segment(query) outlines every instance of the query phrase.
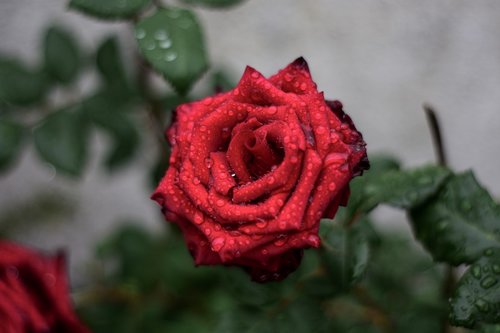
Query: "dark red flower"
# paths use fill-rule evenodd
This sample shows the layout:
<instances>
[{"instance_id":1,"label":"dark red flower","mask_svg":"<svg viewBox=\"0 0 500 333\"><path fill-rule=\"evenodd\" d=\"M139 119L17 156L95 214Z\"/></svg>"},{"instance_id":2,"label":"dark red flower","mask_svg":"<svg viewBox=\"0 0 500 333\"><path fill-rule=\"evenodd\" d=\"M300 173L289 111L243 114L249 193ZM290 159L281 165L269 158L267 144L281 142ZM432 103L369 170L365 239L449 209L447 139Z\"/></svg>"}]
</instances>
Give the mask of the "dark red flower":
<instances>
[{"instance_id":1,"label":"dark red flower","mask_svg":"<svg viewBox=\"0 0 500 333\"><path fill-rule=\"evenodd\" d=\"M345 205L349 194L348 185L350 179L368 167L365 145L361 135L355 128L351 120L342 110L342 105L339 101L327 102L312 80L305 59L299 58L275 75L267 79L251 67L247 68L236 88L231 91L179 106L176 110L176 119L166 133L172 148L169 168L152 197L161 205L167 219L179 225L182 230L188 247L197 265L234 265L246 268L254 280L262 282L282 279L295 270L300 263L303 249L320 245L318 231L320 218L334 216L340 204Z\"/></svg>"},{"instance_id":2,"label":"dark red flower","mask_svg":"<svg viewBox=\"0 0 500 333\"><path fill-rule=\"evenodd\" d=\"M0 332L7 333L91 333L80 322L76 316L70 303L68 292L68 284L65 269L65 261L63 255L59 254L53 257L48 257L10 242L0 241Z\"/></svg>"}]
</instances>

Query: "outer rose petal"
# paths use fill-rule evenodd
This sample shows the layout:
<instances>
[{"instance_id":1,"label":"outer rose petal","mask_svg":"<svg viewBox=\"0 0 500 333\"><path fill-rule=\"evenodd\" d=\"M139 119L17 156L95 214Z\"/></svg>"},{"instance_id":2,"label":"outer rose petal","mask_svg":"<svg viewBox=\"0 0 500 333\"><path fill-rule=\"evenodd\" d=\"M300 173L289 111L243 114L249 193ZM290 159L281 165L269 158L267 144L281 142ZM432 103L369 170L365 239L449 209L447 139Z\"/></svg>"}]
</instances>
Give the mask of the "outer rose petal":
<instances>
[{"instance_id":1,"label":"outer rose petal","mask_svg":"<svg viewBox=\"0 0 500 333\"><path fill-rule=\"evenodd\" d=\"M318 233L320 218L325 217L333 218L339 206L347 203L350 179L369 167L363 138L337 101L326 101L312 80L307 64L302 57L268 79L251 67L247 67L238 85L231 91L179 106L176 118L166 134L172 147L170 166L152 197L161 205L166 218L181 227L188 247L197 265L233 265L242 267L258 282L281 280L296 269L300 263L304 249L321 245Z\"/></svg>"},{"instance_id":2,"label":"outer rose petal","mask_svg":"<svg viewBox=\"0 0 500 333\"><path fill-rule=\"evenodd\" d=\"M60 332L91 333L80 322L74 312L70 303L69 296L68 284L65 272L66 269L64 255L60 253L53 257L48 257L10 242L0 241L0 323L8 328L7 332L25 333Z\"/></svg>"}]
</instances>

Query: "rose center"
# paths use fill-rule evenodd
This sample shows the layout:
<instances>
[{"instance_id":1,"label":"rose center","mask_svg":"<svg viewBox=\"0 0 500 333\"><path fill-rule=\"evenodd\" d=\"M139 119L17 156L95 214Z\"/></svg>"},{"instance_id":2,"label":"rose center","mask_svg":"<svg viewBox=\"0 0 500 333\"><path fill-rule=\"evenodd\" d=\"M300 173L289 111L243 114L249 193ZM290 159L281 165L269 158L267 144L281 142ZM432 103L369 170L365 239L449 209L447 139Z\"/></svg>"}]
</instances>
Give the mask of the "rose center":
<instances>
[{"instance_id":1,"label":"rose center","mask_svg":"<svg viewBox=\"0 0 500 333\"><path fill-rule=\"evenodd\" d=\"M261 135L259 136L252 133L252 135L248 137L245 143L245 147L248 152L246 164L251 175L256 179L271 171L274 168L281 163L284 157L284 149L280 144Z\"/></svg>"}]
</instances>

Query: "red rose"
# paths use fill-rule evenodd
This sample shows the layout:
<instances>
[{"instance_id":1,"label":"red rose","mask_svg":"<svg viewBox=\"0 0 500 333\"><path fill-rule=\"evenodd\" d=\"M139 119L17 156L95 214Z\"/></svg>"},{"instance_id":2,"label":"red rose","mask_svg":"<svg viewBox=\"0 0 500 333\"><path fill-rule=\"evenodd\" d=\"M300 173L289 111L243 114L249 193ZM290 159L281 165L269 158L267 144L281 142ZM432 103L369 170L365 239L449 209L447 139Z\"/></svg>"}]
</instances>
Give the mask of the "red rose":
<instances>
[{"instance_id":1,"label":"red rose","mask_svg":"<svg viewBox=\"0 0 500 333\"><path fill-rule=\"evenodd\" d=\"M0 241L0 332L5 333L90 333L79 321L72 309L68 294L68 284L65 272L65 263L63 255L59 254L54 257L43 256L33 251L9 242Z\"/></svg>"},{"instance_id":2,"label":"red rose","mask_svg":"<svg viewBox=\"0 0 500 333\"><path fill-rule=\"evenodd\" d=\"M368 167L364 140L348 116L343 113L341 102L326 102L322 93L318 92L303 58L299 58L277 74L267 79L251 67L247 67L237 87L230 91L177 107L176 118L166 134L172 147L169 168L152 197L161 205L167 219L179 225L182 230L188 247L197 265L234 265L246 268L254 280L261 282L283 279L300 265L303 249L321 245L318 234L319 222L322 217L333 217L339 205L346 203L349 194L348 185L350 179Z\"/></svg>"}]
</instances>

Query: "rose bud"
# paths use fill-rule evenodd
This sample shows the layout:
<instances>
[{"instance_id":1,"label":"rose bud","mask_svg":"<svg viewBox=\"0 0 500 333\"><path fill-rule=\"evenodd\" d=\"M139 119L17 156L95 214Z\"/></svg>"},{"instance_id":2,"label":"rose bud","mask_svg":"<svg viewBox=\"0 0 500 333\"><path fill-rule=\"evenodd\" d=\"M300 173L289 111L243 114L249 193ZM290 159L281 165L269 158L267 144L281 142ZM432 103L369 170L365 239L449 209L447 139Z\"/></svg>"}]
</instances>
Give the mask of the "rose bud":
<instances>
[{"instance_id":1,"label":"rose bud","mask_svg":"<svg viewBox=\"0 0 500 333\"><path fill-rule=\"evenodd\" d=\"M75 314L70 303L64 255L58 254L53 257L46 256L10 242L0 240L0 332L13 333L91 333L88 329L83 326Z\"/></svg>"},{"instance_id":2,"label":"rose bud","mask_svg":"<svg viewBox=\"0 0 500 333\"><path fill-rule=\"evenodd\" d=\"M182 230L187 246L197 265L233 265L245 268L256 282L282 280L299 266L305 248L318 248L321 242L318 233L320 219L324 217L333 218L339 206L346 204L349 194L348 184L352 177L361 174L368 166L365 143L349 117L343 111L339 101L325 101L323 93L317 91L304 58L299 58L275 75L267 78L251 67L247 67L239 83L233 90L176 107L176 118L166 133L172 149L169 168L152 197L162 206L166 219L178 225Z\"/></svg>"}]
</instances>

